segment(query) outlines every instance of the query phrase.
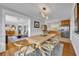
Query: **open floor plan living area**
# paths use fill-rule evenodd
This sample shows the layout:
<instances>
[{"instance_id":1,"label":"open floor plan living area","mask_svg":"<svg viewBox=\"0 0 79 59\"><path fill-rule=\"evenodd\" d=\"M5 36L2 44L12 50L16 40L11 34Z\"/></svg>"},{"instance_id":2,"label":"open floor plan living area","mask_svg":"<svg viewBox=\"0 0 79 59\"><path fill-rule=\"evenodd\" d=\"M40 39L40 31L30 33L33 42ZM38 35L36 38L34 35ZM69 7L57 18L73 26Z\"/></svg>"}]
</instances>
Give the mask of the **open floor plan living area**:
<instances>
[{"instance_id":1,"label":"open floor plan living area","mask_svg":"<svg viewBox=\"0 0 79 59\"><path fill-rule=\"evenodd\" d=\"M79 8L79 3L0 3L0 56L79 56L79 10L78 12Z\"/></svg>"}]
</instances>

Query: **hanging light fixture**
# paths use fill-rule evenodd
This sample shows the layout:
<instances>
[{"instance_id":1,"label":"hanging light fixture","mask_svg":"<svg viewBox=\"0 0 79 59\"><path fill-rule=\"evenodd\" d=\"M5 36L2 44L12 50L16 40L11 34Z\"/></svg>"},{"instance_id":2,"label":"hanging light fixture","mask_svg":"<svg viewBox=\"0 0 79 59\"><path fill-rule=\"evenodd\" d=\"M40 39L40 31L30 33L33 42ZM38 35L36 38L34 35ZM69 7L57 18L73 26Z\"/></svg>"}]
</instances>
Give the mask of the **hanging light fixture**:
<instances>
[{"instance_id":1,"label":"hanging light fixture","mask_svg":"<svg viewBox=\"0 0 79 59\"><path fill-rule=\"evenodd\" d=\"M40 14L41 14L43 18L48 19L49 8L44 4L43 4L39 6L40 8Z\"/></svg>"}]
</instances>

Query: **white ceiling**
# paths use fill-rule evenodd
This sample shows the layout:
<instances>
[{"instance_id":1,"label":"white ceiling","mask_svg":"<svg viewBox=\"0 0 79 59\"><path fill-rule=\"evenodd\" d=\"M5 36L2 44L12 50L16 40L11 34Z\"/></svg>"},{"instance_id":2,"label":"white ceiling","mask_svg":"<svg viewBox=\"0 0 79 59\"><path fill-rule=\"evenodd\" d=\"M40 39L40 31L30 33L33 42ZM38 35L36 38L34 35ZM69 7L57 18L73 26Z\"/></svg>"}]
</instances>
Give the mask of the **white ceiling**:
<instances>
[{"instance_id":1,"label":"white ceiling","mask_svg":"<svg viewBox=\"0 0 79 59\"><path fill-rule=\"evenodd\" d=\"M43 4L41 3L42 4L38 3L7 3L1 4L0 2L0 6L1 5L7 8L8 9L15 10L13 11L19 12L23 14L28 15L32 17L36 17L38 19L42 19L42 18L39 11L39 7L38 6ZM71 3L47 3L44 5L48 6L48 7L50 10L48 21L49 20L61 19L70 18L72 8L73 4Z\"/></svg>"}]
</instances>

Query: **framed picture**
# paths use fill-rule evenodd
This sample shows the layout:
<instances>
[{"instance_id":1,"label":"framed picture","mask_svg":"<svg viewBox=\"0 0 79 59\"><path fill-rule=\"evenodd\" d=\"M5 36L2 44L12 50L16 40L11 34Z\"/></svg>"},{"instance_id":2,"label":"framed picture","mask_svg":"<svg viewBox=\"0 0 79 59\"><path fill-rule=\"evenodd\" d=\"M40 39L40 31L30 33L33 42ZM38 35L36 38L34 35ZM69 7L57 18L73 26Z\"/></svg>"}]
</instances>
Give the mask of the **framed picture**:
<instances>
[{"instance_id":1,"label":"framed picture","mask_svg":"<svg viewBox=\"0 0 79 59\"><path fill-rule=\"evenodd\" d=\"M34 21L34 28L39 28L40 27L40 23L38 21Z\"/></svg>"}]
</instances>

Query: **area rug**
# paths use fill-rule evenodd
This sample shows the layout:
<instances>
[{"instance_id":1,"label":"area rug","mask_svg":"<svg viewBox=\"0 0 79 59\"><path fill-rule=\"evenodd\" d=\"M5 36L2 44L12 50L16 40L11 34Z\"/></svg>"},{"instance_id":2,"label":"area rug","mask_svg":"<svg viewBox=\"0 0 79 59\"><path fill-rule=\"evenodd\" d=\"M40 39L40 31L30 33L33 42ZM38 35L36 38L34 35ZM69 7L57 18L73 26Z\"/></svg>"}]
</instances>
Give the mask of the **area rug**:
<instances>
[{"instance_id":1,"label":"area rug","mask_svg":"<svg viewBox=\"0 0 79 59\"><path fill-rule=\"evenodd\" d=\"M55 56L62 56L63 52L64 45L63 44L59 44L61 45L55 48Z\"/></svg>"}]
</instances>

